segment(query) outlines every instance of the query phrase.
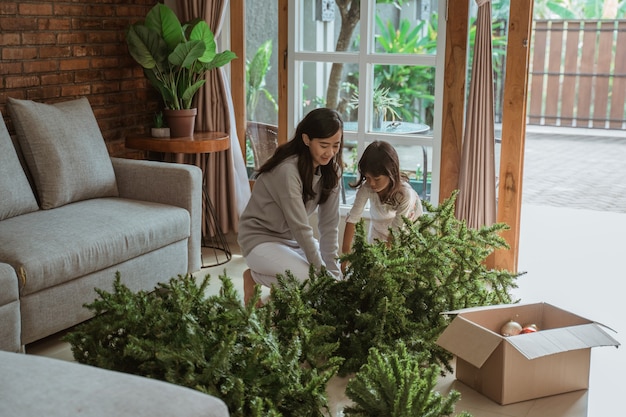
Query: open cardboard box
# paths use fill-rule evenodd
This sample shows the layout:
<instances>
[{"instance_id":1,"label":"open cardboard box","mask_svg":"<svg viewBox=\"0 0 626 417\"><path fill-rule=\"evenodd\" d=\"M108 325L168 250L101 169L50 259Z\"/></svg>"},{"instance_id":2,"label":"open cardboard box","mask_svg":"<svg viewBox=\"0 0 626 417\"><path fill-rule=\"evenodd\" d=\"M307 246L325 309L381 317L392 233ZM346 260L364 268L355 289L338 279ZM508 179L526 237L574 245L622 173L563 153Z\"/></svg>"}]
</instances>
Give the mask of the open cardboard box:
<instances>
[{"instance_id":1,"label":"open cardboard box","mask_svg":"<svg viewBox=\"0 0 626 417\"><path fill-rule=\"evenodd\" d=\"M608 334L605 326L546 303L501 305L466 309L444 313L456 316L437 341L439 345L456 356L456 379L502 405L588 388L591 348L598 346L620 346L619 342ZM499 335L501 327L511 319L523 325L536 324L538 332L507 337Z\"/></svg>"}]
</instances>

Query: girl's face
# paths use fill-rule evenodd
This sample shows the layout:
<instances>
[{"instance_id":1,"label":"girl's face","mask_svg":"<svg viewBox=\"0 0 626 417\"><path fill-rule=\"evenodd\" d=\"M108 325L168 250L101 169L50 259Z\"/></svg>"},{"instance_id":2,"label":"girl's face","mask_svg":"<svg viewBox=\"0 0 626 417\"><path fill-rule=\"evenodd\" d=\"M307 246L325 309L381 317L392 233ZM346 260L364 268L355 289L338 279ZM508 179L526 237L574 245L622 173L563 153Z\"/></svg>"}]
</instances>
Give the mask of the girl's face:
<instances>
[{"instance_id":1,"label":"girl's face","mask_svg":"<svg viewBox=\"0 0 626 417\"><path fill-rule=\"evenodd\" d=\"M342 131L341 129L331 137L318 139L319 138L310 139L305 133L303 136L304 143L309 147L313 162L313 167L315 170L319 166L327 165L339 151L341 147Z\"/></svg>"},{"instance_id":2,"label":"girl's face","mask_svg":"<svg viewBox=\"0 0 626 417\"><path fill-rule=\"evenodd\" d=\"M376 192L376 193L380 193L386 190L391 184L391 180L388 176L384 175L377 176L373 176L369 174L364 175L366 181L372 190Z\"/></svg>"}]
</instances>

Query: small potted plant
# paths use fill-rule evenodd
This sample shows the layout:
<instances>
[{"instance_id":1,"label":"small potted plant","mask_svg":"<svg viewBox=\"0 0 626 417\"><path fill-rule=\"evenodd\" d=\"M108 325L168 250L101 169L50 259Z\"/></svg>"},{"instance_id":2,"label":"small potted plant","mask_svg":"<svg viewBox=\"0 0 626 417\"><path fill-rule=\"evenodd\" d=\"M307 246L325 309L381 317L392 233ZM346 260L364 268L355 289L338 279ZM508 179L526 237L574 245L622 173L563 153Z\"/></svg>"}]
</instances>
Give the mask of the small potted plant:
<instances>
[{"instance_id":1,"label":"small potted plant","mask_svg":"<svg viewBox=\"0 0 626 417\"><path fill-rule=\"evenodd\" d=\"M392 120L396 120L399 116L395 109L396 108L401 106L397 98L389 95L389 89L379 87L374 90L373 97L373 106L374 110L373 117L373 129L379 129L383 127L383 122L387 120L387 115L391 116Z\"/></svg>"},{"instance_id":2,"label":"small potted plant","mask_svg":"<svg viewBox=\"0 0 626 417\"><path fill-rule=\"evenodd\" d=\"M191 106L195 95L206 81L204 76L211 70L227 64L237 56L230 50L217 53L214 35L206 21L198 19L182 24L174 12L165 5L158 3L147 13L145 21L132 24L126 32L126 40L130 54L144 68L144 73L150 82L160 93L166 108L164 114L173 137L192 136L197 110ZM181 118L180 112L187 113L191 119L192 125L178 129L178 122Z\"/></svg>"},{"instance_id":3,"label":"small potted plant","mask_svg":"<svg viewBox=\"0 0 626 417\"><path fill-rule=\"evenodd\" d=\"M153 120L153 126L151 129L151 133L152 137L160 138L161 137L170 137L170 128L166 127L162 112L160 111L155 114Z\"/></svg>"},{"instance_id":4,"label":"small potted plant","mask_svg":"<svg viewBox=\"0 0 626 417\"><path fill-rule=\"evenodd\" d=\"M372 130L378 130L382 129L383 122L386 121L389 115L393 120L400 119L396 109L400 107L400 103L397 97L390 96L390 91L388 88L376 87L373 92L372 99L373 110L372 119ZM358 94L354 94L350 101L351 106L358 109Z\"/></svg>"}]
</instances>

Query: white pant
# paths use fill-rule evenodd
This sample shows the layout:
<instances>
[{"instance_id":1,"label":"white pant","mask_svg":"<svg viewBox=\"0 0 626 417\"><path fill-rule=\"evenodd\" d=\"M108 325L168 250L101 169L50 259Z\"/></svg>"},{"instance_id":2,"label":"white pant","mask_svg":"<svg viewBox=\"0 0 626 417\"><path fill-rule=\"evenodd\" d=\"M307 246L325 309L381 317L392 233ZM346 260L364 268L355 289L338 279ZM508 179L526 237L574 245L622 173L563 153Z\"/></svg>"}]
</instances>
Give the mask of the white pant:
<instances>
[{"instance_id":1,"label":"white pant","mask_svg":"<svg viewBox=\"0 0 626 417\"><path fill-rule=\"evenodd\" d=\"M293 275L297 279L301 282L309 278L309 271L310 265L303 251L300 247L292 247L276 242L267 242L258 245L251 250L245 260L251 271L251 275L256 283L270 287L277 282L276 274L286 275L285 273L288 269Z\"/></svg>"}]
</instances>

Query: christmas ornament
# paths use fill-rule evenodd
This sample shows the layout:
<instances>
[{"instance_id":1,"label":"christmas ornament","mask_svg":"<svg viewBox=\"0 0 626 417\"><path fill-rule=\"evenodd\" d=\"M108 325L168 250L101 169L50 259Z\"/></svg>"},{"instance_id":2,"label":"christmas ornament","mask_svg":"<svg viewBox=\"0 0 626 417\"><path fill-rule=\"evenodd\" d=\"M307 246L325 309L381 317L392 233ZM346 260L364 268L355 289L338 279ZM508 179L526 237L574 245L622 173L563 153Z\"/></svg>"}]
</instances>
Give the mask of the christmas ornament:
<instances>
[{"instance_id":1,"label":"christmas ornament","mask_svg":"<svg viewBox=\"0 0 626 417\"><path fill-rule=\"evenodd\" d=\"M510 320L501 327L500 331L501 335L507 337L517 335L522 331L522 326L518 323L512 320Z\"/></svg>"},{"instance_id":2,"label":"christmas ornament","mask_svg":"<svg viewBox=\"0 0 626 417\"><path fill-rule=\"evenodd\" d=\"M533 333L539 330L535 324L524 325L520 333L521 334Z\"/></svg>"}]
</instances>

